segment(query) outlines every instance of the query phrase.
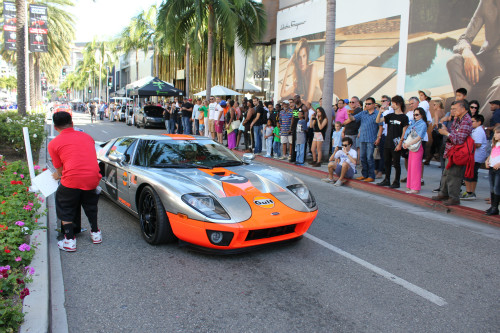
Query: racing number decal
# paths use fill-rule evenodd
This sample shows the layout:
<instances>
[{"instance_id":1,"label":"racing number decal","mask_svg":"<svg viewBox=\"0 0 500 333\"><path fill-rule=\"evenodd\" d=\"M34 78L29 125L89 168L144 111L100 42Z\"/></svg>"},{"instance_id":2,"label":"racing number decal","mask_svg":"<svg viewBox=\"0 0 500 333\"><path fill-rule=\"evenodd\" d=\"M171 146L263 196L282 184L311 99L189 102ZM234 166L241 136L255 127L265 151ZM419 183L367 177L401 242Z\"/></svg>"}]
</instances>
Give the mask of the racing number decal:
<instances>
[{"instance_id":1,"label":"racing number decal","mask_svg":"<svg viewBox=\"0 0 500 333\"><path fill-rule=\"evenodd\" d=\"M270 199L263 197L254 197L254 198L253 202L257 205L263 208L269 209L274 207L274 201Z\"/></svg>"},{"instance_id":2,"label":"racing number decal","mask_svg":"<svg viewBox=\"0 0 500 333\"><path fill-rule=\"evenodd\" d=\"M233 184L243 184L249 182L249 180L245 177L240 175L234 174L229 174L231 175L224 176L214 175L214 178L218 179L219 181L228 183Z\"/></svg>"}]
</instances>

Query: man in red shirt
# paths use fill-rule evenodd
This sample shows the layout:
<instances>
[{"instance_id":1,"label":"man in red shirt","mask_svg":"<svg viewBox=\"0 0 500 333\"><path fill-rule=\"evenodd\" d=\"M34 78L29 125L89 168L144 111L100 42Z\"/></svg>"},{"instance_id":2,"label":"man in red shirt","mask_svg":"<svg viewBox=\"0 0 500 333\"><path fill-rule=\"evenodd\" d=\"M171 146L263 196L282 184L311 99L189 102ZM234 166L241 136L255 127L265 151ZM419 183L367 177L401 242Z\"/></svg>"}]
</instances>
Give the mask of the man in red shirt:
<instances>
[{"instance_id":1,"label":"man in red shirt","mask_svg":"<svg viewBox=\"0 0 500 333\"><path fill-rule=\"evenodd\" d=\"M61 221L65 236L63 240L58 242L58 247L62 250L72 252L76 251L76 240L74 236L73 223L82 205L91 226L91 238L94 244L102 243L102 236L97 224L97 220L99 193L98 186L101 176L96 156L94 140L88 134L74 130L71 114L64 112L58 112L53 115L54 128L60 134L49 143L48 150L55 168L53 178L62 180L56 192L56 214Z\"/></svg>"}]
</instances>

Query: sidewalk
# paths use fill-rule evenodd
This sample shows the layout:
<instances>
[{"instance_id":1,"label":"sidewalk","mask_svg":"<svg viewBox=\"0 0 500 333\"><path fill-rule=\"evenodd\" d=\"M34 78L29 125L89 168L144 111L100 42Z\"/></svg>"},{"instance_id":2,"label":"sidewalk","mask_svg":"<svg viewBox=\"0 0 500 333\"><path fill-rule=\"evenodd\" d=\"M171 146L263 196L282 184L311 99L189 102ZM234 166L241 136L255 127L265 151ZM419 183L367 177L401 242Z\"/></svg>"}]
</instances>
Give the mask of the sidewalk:
<instances>
[{"instance_id":1,"label":"sidewalk","mask_svg":"<svg viewBox=\"0 0 500 333\"><path fill-rule=\"evenodd\" d=\"M377 179L371 183L355 180L350 180L345 186L411 203L415 204L438 211L451 214L481 222L495 225L500 227L500 216L488 216L484 215L485 210L491 206L483 200L490 197L489 186L489 180L487 170L480 170L476 193L477 199L468 201L461 199L461 205L457 206L445 206L440 202L434 201L430 198L436 194L431 191L439 186L441 175L441 170L438 162L433 161L430 165L424 167L424 178L425 184L418 195L405 193L406 190L405 183L401 183L401 189L391 189L387 187L377 186L376 184L384 179ZM328 173L327 163L322 163L321 167L315 168L306 163L303 167L290 163L285 160L280 160L256 155L255 161L295 172L304 174L321 179L327 177ZM406 170L404 167L404 162L402 159L402 179L406 177ZM356 177L361 175L361 167L358 167ZM244 151L237 151L233 151L241 157ZM332 183L332 191L335 188ZM462 186L462 191L466 188Z\"/></svg>"}]
</instances>

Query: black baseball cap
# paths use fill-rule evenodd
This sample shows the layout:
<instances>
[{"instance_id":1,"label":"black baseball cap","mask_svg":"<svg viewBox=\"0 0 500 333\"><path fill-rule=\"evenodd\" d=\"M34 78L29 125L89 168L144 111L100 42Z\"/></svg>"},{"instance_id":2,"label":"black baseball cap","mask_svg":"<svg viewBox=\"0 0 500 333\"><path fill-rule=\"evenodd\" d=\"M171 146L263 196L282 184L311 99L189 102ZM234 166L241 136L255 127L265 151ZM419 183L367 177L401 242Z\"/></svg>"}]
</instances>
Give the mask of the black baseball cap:
<instances>
[{"instance_id":1,"label":"black baseball cap","mask_svg":"<svg viewBox=\"0 0 500 333\"><path fill-rule=\"evenodd\" d=\"M495 104L500 106L500 100L495 100L488 102L491 104Z\"/></svg>"}]
</instances>

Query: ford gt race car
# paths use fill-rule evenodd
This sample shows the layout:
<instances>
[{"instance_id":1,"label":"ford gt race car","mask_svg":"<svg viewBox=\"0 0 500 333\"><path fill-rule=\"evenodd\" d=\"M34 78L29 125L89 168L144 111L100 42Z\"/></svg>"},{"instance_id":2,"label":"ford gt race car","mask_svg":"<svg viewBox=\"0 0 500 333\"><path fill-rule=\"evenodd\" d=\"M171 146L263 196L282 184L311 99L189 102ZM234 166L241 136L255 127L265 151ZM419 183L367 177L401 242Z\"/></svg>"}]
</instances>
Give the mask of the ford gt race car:
<instances>
[{"instance_id":1,"label":"ford gt race car","mask_svg":"<svg viewBox=\"0 0 500 333\"><path fill-rule=\"evenodd\" d=\"M100 186L105 194L118 205L138 218L143 237L150 245L172 242L178 239L193 246L213 251L236 252L271 243L298 239L307 231L317 214L317 205L313 195L300 179L272 167L252 163L253 154L245 154L242 160L227 148L205 137L184 135L136 135L117 138L97 146L97 155L102 177Z\"/></svg>"}]
</instances>

